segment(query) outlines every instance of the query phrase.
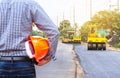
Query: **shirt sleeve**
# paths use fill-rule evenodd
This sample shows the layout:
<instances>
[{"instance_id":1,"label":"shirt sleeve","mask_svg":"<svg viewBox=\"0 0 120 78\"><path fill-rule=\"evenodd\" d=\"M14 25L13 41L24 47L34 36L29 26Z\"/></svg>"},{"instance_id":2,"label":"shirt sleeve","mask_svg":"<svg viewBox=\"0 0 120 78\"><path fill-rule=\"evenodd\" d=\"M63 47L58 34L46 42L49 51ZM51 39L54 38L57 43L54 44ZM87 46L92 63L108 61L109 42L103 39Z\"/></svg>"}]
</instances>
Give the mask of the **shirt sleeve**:
<instances>
[{"instance_id":1,"label":"shirt sleeve","mask_svg":"<svg viewBox=\"0 0 120 78\"><path fill-rule=\"evenodd\" d=\"M55 55L57 47L59 35L58 27L55 25L46 13L39 4L36 3L36 5L33 5L31 9L32 19L34 23L35 23L38 28L39 29L46 33L46 35L48 39L50 48L49 55L48 56L52 57L54 60L55 56Z\"/></svg>"}]
</instances>

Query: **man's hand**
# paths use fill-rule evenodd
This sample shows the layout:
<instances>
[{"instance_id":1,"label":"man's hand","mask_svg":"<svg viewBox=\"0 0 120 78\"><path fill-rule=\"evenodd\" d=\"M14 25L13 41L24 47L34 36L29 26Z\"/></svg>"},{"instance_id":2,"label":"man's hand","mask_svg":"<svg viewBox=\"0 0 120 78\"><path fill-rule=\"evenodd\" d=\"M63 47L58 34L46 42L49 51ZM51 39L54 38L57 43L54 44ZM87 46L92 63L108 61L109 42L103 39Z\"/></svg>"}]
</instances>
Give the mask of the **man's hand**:
<instances>
[{"instance_id":1,"label":"man's hand","mask_svg":"<svg viewBox=\"0 0 120 78\"><path fill-rule=\"evenodd\" d=\"M40 61L39 61L37 65L40 66L44 65L45 64L46 64L51 61L51 58L49 57L47 57L45 58Z\"/></svg>"}]
</instances>

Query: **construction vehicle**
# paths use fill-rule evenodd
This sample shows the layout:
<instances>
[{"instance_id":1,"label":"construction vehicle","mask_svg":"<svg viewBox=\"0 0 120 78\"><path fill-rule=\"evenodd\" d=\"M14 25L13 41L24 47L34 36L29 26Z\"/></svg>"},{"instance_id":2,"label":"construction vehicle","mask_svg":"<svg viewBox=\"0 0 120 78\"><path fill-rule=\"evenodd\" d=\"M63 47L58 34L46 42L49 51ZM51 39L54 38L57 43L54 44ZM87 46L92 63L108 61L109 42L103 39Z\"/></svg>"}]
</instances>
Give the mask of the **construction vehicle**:
<instances>
[{"instance_id":1,"label":"construction vehicle","mask_svg":"<svg viewBox=\"0 0 120 78\"><path fill-rule=\"evenodd\" d=\"M67 31L67 32L62 40L63 43L81 43L81 39L80 34L77 33L73 30L69 31L71 30Z\"/></svg>"},{"instance_id":2,"label":"construction vehicle","mask_svg":"<svg viewBox=\"0 0 120 78\"><path fill-rule=\"evenodd\" d=\"M104 30L98 30L96 31L92 28L90 33L88 35L88 46L87 44L88 50L106 50L106 40L107 42L106 35L106 31Z\"/></svg>"}]
</instances>

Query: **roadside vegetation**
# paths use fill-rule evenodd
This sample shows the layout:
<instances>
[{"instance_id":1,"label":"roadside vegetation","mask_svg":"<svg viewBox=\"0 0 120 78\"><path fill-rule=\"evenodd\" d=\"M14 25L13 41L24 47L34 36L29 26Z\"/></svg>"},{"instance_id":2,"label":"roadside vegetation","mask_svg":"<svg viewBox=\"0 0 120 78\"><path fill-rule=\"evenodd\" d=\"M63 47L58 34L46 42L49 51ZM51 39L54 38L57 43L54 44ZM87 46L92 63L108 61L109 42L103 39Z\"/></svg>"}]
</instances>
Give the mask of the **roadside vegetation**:
<instances>
[{"instance_id":1,"label":"roadside vegetation","mask_svg":"<svg viewBox=\"0 0 120 78\"><path fill-rule=\"evenodd\" d=\"M119 43L115 43L113 46L117 48L120 48L120 41Z\"/></svg>"},{"instance_id":2,"label":"roadside vegetation","mask_svg":"<svg viewBox=\"0 0 120 78\"><path fill-rule=\"evenodd\" d=\"M40 36L44 38L46 38L46 36L45 32L43 32L39 30L38 29L35 25L34 22L32 26L33 30L31 34L33 36Z\"/></svg>"}]
</instances>

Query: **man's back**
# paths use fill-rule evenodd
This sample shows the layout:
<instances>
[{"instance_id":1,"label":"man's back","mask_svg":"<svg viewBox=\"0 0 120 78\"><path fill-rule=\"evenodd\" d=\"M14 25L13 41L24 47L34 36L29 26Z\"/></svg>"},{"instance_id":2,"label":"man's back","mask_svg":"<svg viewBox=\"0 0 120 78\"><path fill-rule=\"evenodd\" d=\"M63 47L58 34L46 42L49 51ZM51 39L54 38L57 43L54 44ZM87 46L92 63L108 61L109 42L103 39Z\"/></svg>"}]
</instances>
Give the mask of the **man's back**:
<instances>
[{"instance_id":1,"label":"man's back","mask_svg":"<svg viewBox=\"0 0 120 78\"><path fill-rule=\"evenodd\" d=\"M25 49L25 44L24 44L28 39L31 34L32 30L32 23L35 23L39 30L41 30L46 33L46 35L48 38L48 42L50 47L49 56L51 56L53 59L55 56L55 54L57 46L59 35L58 27L55 25L46 13L38 3L37 3L33 0L0 0L0 33L0 55L5 56L25 56L27 55Z\"/></svg>"},{"instance_id":2,"label":"man's back","mask_svg":"<svg viewBox=\"0 0 120 78\"><path fill-rule=\"evenodd\" d=\"M12 51L19 51L22 53L19 53L19 56L24 54L25 56L25 48L24 43L28 38L31 33L32 29L31 22L32 24L32 18L30 12L30 1L32 0L1 0L0 3L0 53L9 51L8 54L8 55L12 56L11 55L15 56L12 54L16 54L14 53L9 52Z\"/></svg>"},{"instance_id":3,"label":"man's back","mask_svg":"<svg viewBox=\"0 0 120 78\"><path fill-rule=\"evenodd\" d=\"M59 36L59 32L57 27L52 21L46 13L38 3L33 0L0 0L0 71L0 78L1 78L4 76L6 78L10 77L11 78L36 78L36 76L34 62L27 56L25 48L25 42L28 41L32 31L32 23L33 23L37 26L39 30L41 30L46 33L46 35L48 38L48 42L50 47L49 52L43 59L42 57L42 62L35 63L35 64L39 65L43 65L47 63L52 59L54 60L55 58L55 54L57 46Z\"/></svg>"}]
</instances>

